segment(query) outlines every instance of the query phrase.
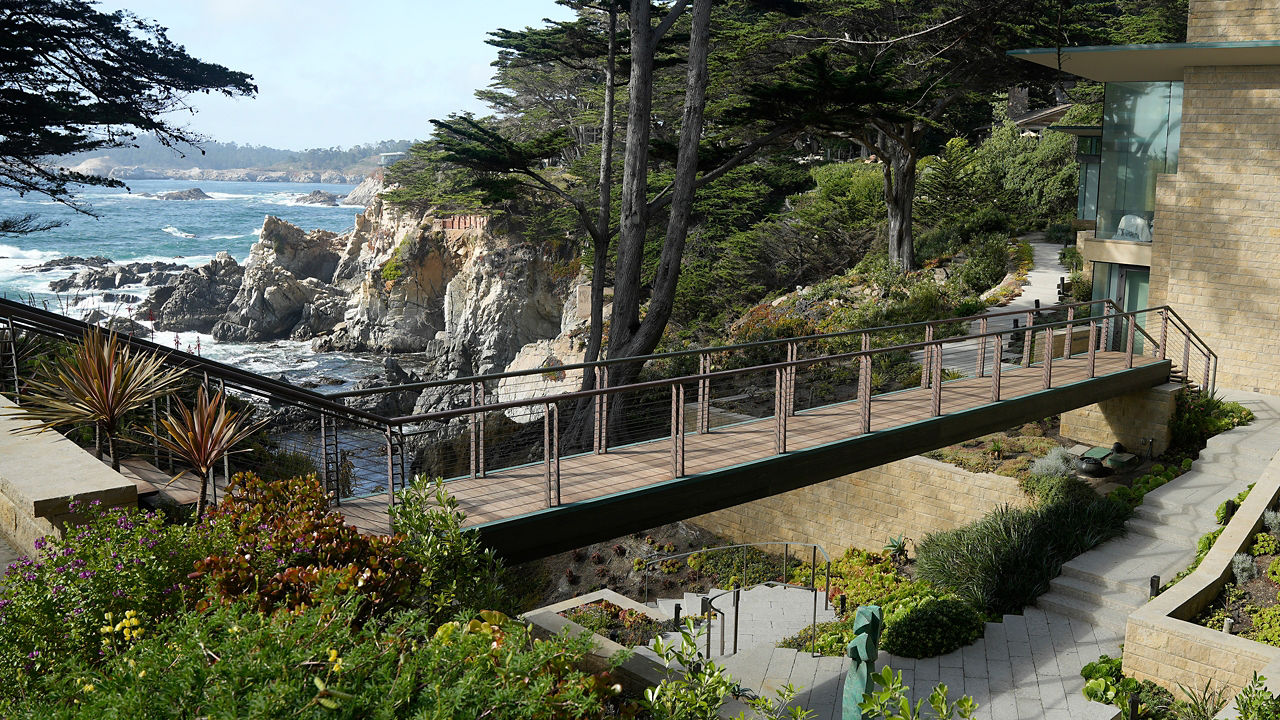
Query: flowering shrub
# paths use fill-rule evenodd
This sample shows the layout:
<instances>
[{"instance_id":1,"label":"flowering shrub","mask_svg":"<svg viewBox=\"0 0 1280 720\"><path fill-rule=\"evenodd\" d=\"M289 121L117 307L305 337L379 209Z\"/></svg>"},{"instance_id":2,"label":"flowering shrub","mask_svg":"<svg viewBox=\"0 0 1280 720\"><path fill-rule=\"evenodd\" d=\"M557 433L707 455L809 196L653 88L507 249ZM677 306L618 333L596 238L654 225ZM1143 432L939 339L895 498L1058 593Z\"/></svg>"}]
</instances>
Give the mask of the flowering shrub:
<instances>
[{"instance_id":1,"label":"flowering shrub","mask_svg":"<svg viewBox=\"0 0 1280 720\"><path fill-rule=\"evenodd\" d=\"M577 607L559 614L595 633L608 637L618 643L628 647L646 644L662 632L675 630L674 622L663 623L635 610L623 608L611 602L601 600Z\"/></svg>"},{"instance_id":2,"label":"flowering shrub","mask_svg":"<svg viewBox=\"0 0 1280 720\"><path fill-rule=\"evenodd\" d=\"M527 627L498 613L469 614L437 628L416 611L391 613L384 623L359 623L361 598L329 594L335 600L292 613L257 614L252 603L240 602L174 618L104 662L71 664L35 679L41 692L6 707L0 700L0 717L182 717L471 718L598 718L615 716L617 687L608 673L590 674L577 669L591 649L587 636L533 640Z\"/></svg>"},{"instance_id":3,"label":"flowering shrub","mask_svg":"<svg viewBox=\"0 0 1280 720\"><path fill-rule=\"evenodd\" d=\"M332 588L339 593L355 592L363 598L362 611L369 614L407 603L421 573L420 566L401 553L402 536L366 536L344 523L341 515L328 507L327 497L315 475L283 481L266 481L249 472L234 476L225 500L209 514L209 524L222 527L234 539L230 551L211 554L195 563L193 578L206 578L213 596L225 603L251 597L263 613L278 607L296 608L317 603L317 592L333 579Z\"/></svg>"},{"instance_id":4,"label":"flowering shrub","mask_svg":"<svg viewBox=\"0 0 1280 720\"><path fill-rule=\"evenodd\" d=\"M187 577L196 559L229 546L217 528L166 525L154 512L141 513L134 509L102 508L97 501L87 504L72 501L71 510L87 517L83 525L68 527L64 539L38 539L34 555L20 559L6 569L0 595L0 688L13 689L23 676L40 671L55 656L71 655L94 659L102 653L104 618L124 619L129 612L156 619L182 610L186 599L203 593Z\"/></svg>"}]
</instances>

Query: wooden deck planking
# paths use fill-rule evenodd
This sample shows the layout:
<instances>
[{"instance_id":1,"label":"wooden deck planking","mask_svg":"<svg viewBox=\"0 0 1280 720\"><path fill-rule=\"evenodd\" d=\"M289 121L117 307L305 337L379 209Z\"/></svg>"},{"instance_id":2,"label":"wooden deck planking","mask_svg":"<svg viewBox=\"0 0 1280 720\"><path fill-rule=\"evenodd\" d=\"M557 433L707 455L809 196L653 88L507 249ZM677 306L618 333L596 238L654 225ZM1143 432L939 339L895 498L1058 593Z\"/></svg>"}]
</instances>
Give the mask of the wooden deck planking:
<instances>
[{"instance_id":1,"label":"wooden deck planking","mask_svg":"<svg viewBox=\"0 0 1280 720\"><path fill-rule=\"evenodd\" d=\"M665 437L612 449L608 453L570 456L560 459L560 503L568 504L671 480L671 438ZM492 471L485 478L461 478L448 481L448 488L468 517L467 525L477 525L513 517L546 508L546 467L538 464ZM690 475L767 458L775 455L774 416L719 427L706 434L685 433L685 475ZM853 399L800 412L787 418L787 450L795 451L861 435L861 403ZM871 404L871 432L883 431L933 417L931 389L917 388L873 397ZM942 415L951 414L991 403L991 377L950 380L942 386ZM386 493L343 501L341 507L349 522L366 532L389 532ZM1036 365L1029 368L1004 366L1001 376L1001 399L1025 396L1043 390L1043 367ZM1086 358L1054 359L1051 386L1059 387L1088 379ZM1096 354L1096 377L1125 370L1125 353L1101 352ZM1134 356L1134 367L1157 362L1153 357Z\"/></svg>"}]
</instances>

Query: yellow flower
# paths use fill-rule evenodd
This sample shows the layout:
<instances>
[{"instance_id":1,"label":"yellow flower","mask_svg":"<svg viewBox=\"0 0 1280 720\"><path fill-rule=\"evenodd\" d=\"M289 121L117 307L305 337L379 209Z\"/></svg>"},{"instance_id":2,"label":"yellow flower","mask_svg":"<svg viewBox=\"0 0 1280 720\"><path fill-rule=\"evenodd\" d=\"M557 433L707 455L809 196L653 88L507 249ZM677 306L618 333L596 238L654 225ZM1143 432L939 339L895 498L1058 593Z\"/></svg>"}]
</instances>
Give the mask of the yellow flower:
<instances>
[{"instance_id":1,"label":"yellow flower","mask_svg":"<svg viewBox=\"0 0 1280 720\"><path fill-rule=\"evenodd\" d=\"M93 692L95 688L96 687L92 684L91 683L83 685L83 690L86 692Z\"/></svg>"},{"instance_id":2,"label":"yellow flower","mask_svg":"<svg viewBox=\"0 0 1280 720\"><path fill-rule=\"evenodd\" d=\"M330 664L334 662L338 659L338 651L334 649L330 648L328 651L329 659Z\"/></svg>"},{"instance_id":3,"label":"yellow flower","mask_svg":"<svg viewBox=\"0 0 1280 720\"><path fill-rule=\"evenodd\" d=\"M146 673L146 669L138 673L138 677L141 678L145 677Z\"/></svg>"}]
</instances>

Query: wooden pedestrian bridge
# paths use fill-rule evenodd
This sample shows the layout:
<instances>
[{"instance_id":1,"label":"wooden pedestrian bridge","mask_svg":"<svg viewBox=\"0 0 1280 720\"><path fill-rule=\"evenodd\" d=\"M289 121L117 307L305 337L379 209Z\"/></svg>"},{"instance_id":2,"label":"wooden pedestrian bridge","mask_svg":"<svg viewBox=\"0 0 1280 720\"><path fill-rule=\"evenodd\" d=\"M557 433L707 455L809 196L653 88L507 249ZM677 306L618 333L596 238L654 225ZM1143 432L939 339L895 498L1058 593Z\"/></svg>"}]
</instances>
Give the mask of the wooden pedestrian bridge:
<instances>
[{"instance_id":1,"label":"wooden pedestrian bridge","mask_svg":"<svg viewBox=\"0 0 1280 720\"><path fill-rule=\"evenodd\" d=\"M367 532L388 533L390 508L413 474L440 475L483 540L512 562L538 557L811 485L1173 380L1212 390L1218 360L1211 350L1169 306L1126 313L1107 300L952 319L567 365L551 361L531 370L325 394L132 338L132 345L167 354L169 363L188 367L209 383L256 400L289 420L275 429L285 447L311 457L349 522ZM86 329L82 323L26 305L0 299L0 365L19 354L18 342L29 334L75 337ZM429 393L431 412L393 416L370 411L380 397L412 397ZM232 455L217 480L250 467ZM145 464L156 475L166 459L155 447ZM7 381L7 388L19 387L16 370Z\"/></svg>"}]
</instances>

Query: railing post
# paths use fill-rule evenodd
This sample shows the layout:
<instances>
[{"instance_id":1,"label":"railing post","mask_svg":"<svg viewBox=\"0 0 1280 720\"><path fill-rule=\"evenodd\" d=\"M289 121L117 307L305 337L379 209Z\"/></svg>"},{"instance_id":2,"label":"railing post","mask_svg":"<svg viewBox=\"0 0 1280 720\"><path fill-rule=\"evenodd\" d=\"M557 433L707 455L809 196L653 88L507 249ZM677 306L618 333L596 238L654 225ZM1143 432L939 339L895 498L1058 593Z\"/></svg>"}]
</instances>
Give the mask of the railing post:
<instances>
[{"instance_id":1,"label":"railing post","mask_svg":"<svg viewBox=\"0 0 1280 720\"><path fill-rule=\"evenodd\" d=\"M1025 316L1026 324L1026 328L1024 332L1024 342L1022 362L1022 367L1031 367L1033 338L1034 332L1032 328L1034 321L1034 312L1028 311Z\"/></svg>"},{"instance_id":2,"label":"railing post","mask_svg":"<svg viewBox=\"0 0 1280 720\"><path fill-rule=\"evenodd\" d=\"M864 332L861 336L862 354L859 359L859 384L861 427L862 434L867 434L871 432L871 396L872 392L871 371L870 340L869 334Z\"/></svg>"},{"instance_id":3,"label":"railing post","mask_svg":"<svg viewBox=\"0 0 1280 720\"><path fill-rule=\"evenodd\" d=\"M551 420L550 403L544 406L544 470L545 490L544 494L546 506L549 508L553 507L552 497L551 456Z\"/></svg>"},{"instance_id":4,"label":"railing post","mask_svg":"<svg viewBox=\"0 0 1280 720\"><path fill-rule=\"evenodd\" d=\"M21 404L20 393L20 373L18 365L16 339L16 332L13 324L13 320L11 317L7 319L8 340L10 365L13 373L14 395L14 402L19 405Z\"/></svg>"},{"instance_id":5,"label":"railing post","mask_svg":"<svg viewBox=\"0 0 1280 720\"><path fill-rule=\"evenodd\" d=\"M830 609L830 588L831 580L830 576L831 572L831 561L828 559L826 563L825 574L824 601L824 611Z\"/></svg>"},{"instance_id":6,"label":"railing post","mask_svg":"<svg viewBox=\"0 0 1280 720\"><path fill-rule=\"evenodd\" d=\"M811 629L811 654L816 654L816 626L817 604L816 576L817 566L816 560L817 550L817 545L812 545L811 576L811 586L813 590L813 607Z\"/></svg>"},{"instance_id":7,"label":"railing post","mask_svg":"<svg viewBox=\"0 0 1280 720\"><path fill-rule=\"evenodd\" d=\"M166 449L167 465L167 469L171 474L173 471L173 451ZM171 417L171 395L165 395L166 415ZM323 424L322 426L322 434L323 432Z\"/></svg>"},{"instance_id":8,"label":"railing post","mask_svg":"<svg viewBox=\"0 0 1280 720\"><path fill-rule=\"evenodd\" d=\"M1189 365L1191 344L1190 335L1186 328L1182 328L1182 332L1184 336L1183 358L1182 367L1186 383L1190 384L1191 378L1191 370Z\"/></svg>"},{"instance_id":9,"label":"railing post","mask_svg":"<svg viewBox=\"0 0 1280 720\"><path fill-rule=\"evenodd\" d=\"M597 414L598 424L597 428L598 454L606 454L608 445L608 415L609 395L607 391L608 385L608 366L601 366L598 369L601 376L597 386L599 392L597 396L598 404L598 410Z\"/></svg>"},{"instance_id":10,"label":"railing post","mask_svg":"<svg viewBox=\"0 0 1280 720\"><path fill-rule=\"evenodd\" d=\"M1203 376L1203 382L1201 385L1202 391L1212 393L1212 389L1210 385L1210 365L1211 359L1206 353L1205 358Z\"/></svg>"},{"instance_id":11,"label":"railing post","mask_svg":"<svg viewBox=\"0 0 1280 720\"><path fill-rule=\"evenodd\" d=\"M388 515L394 506L394 460L393 437L392 429L389 423L385 428L386 451L387 463L387 501Z\"/></svg>"},{"instance_id":12,"label":"railing post","mask_svg":"<svg viewBox=\"0 0 1280 720\"><path fill-rule=\"evenodd\" d=\"M784 398L785 370L778 367L775 371L775 449L777 454L782 454L786 452L786 427L787 415L783 407Z\"/></svg>"},{"instance_id":13,"label":"railing post","mask_svg":"<svg viewBox=\"0 0 1280 720\"><path fill-rule=\"evenodd\" d=\"M702 434L709 432L710 390L710 380L705 377L700 377L698 383L698 404L697 433ZM699 376L709 375L711 365L709 353L705 352L699 354Z\"/></svg>"},{"instance_id":14,"label":"railing post","mask_svg":"<svg viewBox=\"0 0 1280 720\"><path fill-rule=\"evenodd\" d=\"M929 388L931 379L933 355L934 348L932 344L925 344L921 376L921 388ZM931 324L925 326L925 343L931 343L934 336L934 326Z\"/></svg>"},{"instance_id":15,"label":"railing post","mask_svg":"<svg viewBox=\"0 0 1280 720\"><path fill-rule=\"evenodd\" d=\"M671 434L672 446L671 450L672 472L673 479L684 476L685 472L684 466L685 424L684 412L685 394L683 385L677 383L671 386Z\"/></svg>"},{"instance_id":16,"label":"railing post","mask_svg":"<svg viewBox=\"0 0 1280 720\"><path fill-rule=\"evenodd\" d=\"M1105 351L1107 350L1111 343L1113 307L1108 303L1103 305L1103 313L1102 336L1100 339L1099 349Z\"/></svg>"},{"instance_id":17,"label":"railing post","mask_svg":"<svg viewBox=\"0 0 1280 720\"><path fill-rule=\"evenodd\" d=\"M470 406L472 410L469 416L469 459L470 471L469 476L473 479L477 477L478 463L478 443L477 439L478 421L475 410L477 403L477 394L476 387L477 383L474 380L470 385Z\"/></svg>"},{"instance_id":18,"label":"railing post","mask_svg":"<svg viewBox=\"0 0 1280 720\"><path fill-rule=\"evenodd\" d=\"M550 424L551 430L551 450L552 458L551 471L554 484L554 497L556 506L561 505L561 477L559 435L559 424L558 405L552 401L548 406L548 413L551 418Z\"/></svg>"},{"instance_id":19,"label":"railing post","mask_svg":"<svg viewBox=\"0 0 1280 720\"><path fill-rule=\"evenodd\" d=\"M229 486L231 478L229 459L229 454L224 454L223 458L224 482ZM226 398L225 381L220 380L220 391L223 398L223 406L226 407ZM216 482L211 482L211 491L213 498L213 503L216 504L217 493L216 490ZM153 404L153 413L154 411L154 402Z\"/></svg>"},{"instance_id":20,"label":"railing post","mask_svg":"<svg viewBox=\"0 0 1280 720\"><path fill-rule=\"evenodd\" d=\"M1003 337L1002 334L997 333L995 337L995 344L996 352L993 361L991 377L991 398L992 402L1000 402L1001 389L1000 385L1001 381Z\"/></svg>"},{"instance_id":21,"label":"railing post","mask_svg":"<svg viewBox=\"0 0 1280 720\"><path fill-rule=\"evenodd\" d=\"M933 349L933 364L930 370L931 377L932 403L932 412L935 417L942 414L941 408L942 376L942 343L939 342L934 345L929 347Z\"/></svg>"},{"instance_id":22,"label":"railing post","mask_svg":"<svg viewBox=\"0 0 1280 720\"><path fill-rule=\"evenodd\" d=\"M598 392L592 399L593 407L593 452L600 455L603 451L603 421L603 402L605 394L600 392L603 388L603 380L604 366L597 366L593 369L595 376L595 386Z\"/></svg>"},{"instance_id":23,"label":"railing post","mask_svg":"<svg viewBox=\"0 0 1280 720\"><path fill-rule=\"evenodd\" d=\"M158 430L158 400L154 397L151 401L151 429L152 435L151 440L151 444L153 451L153 464L158 469L160 465L159 460L159 443L156 437Z\"/></svg>"},{"instance_id":24,"label":"railing post","mask_svg":"<svg viewBox=\"0 0 1280 720\"><path fill-rule=\"evenodd\" d=\"M1135 337L1135 333L1137 322L1137 317L1135 313L1126 317L1126 349L1125 366L1127 370L1133 368L1133 360Z\"/></svg>"},{"instance_id":25,"label":"railing post","mask_svg":"<svg viewBox=\"0 0 1280 720\"><path fill-rule=\"evenodd\" d=\"M321 461L320 473L323 486L327 495L330 490L331 486L331 480L329 471L328 454L328 442L327 421L325 413L320 413L320 439ZM172 462L170 462L170 470L172 470Z\"/></svg>"},{"instance_id":26,"label":"railing post","mask_svg":"<svg viewBox=\"0 0 1280 720\"><path fill-rule=\"evenodd\" d=\"M1052 370L1053 348L1054 332L1052 327L1045 329L1044 336L1045 347L1042 368L1042 388L1048 390L1052 385Z\"/></svg>"},{"instance_id":27,"label":"railing post","mask_svg":"<svg viewBox=\"0 0 1280 720\"><path fill-rule=\"evenodd\" d=\"M1087 365L1088 377L1091 379L1096 377L1096 352L1098 341L1098 321L1091 318L1090 323L1089 340L1087 356Z\"/></svg>"},{"instance_id":28,"label":"railing post","mask_svg":"<svg viewBox=\"0 0 1280 720\"><path fill-rule=\"evenodd\" d=\"M979 331L981 336L979 342L978 356L976 363L976 377L980 378L985 375L985 363L988 340L986 334L988 331L988 319L984 315L979 322Z\"/></svg>"},{"instance_id":29,"label":"railing post","mask_svg":"<svg viewBox=\"0 0 1280 720\"><path fill-rule=\"evenodd\" d=\"M1064 359L1071 359L1073 348L1073 326L1075 307L1072 306L1067 308L1067 323L1065 327L1064 344L1064 348L1063 355Z\"/></svg>"},{"instance_id":30,"label":"railing post","mask_svg":"<svg viewBox=\"0 0 1280 720\"><path fill-rule=\"evenodd\" d=\"M1160 309L1161 324L1160 335L1158 359L1162 360L1166 359L1166 346L1168 334L1168 307Z\"/></svg>"},{"instance_id":31,"label":"railing post","mask_svg":"<svg viewBox=\"0 0 1280 720\"><path fill-rule=\"evenodd\" d=\"M795 414L795 396L797 380L797 367L794 365L790 365L786 368L785 403L786 413L789 417ZM787 363L795 362L798 358L798 348L795 342L787 342Z\"/></svg>"},{"instance_id":32,"label":"railing post","mask_svg":"<svg viewBox=\"0 0 1280 720\"><path fill-rule=\"evenodd\" d=\"M741 588L734 590L734 606L735 616L733 636L733 652L735 656L738 651L738 640L740 621L740 598Z\"/></svg>"}]
</instances>

